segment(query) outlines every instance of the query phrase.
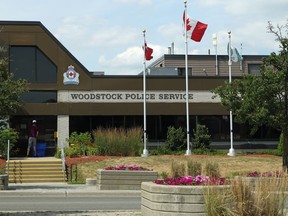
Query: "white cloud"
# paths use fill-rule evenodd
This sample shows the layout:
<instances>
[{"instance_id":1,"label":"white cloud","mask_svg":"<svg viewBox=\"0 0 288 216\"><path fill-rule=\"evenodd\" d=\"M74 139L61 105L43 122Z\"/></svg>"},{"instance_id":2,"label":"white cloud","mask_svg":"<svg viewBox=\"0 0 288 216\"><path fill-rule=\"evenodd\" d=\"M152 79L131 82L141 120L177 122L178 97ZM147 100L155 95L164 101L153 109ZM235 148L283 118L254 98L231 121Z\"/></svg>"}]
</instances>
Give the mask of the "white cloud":
<instances>
[{"instance_id":1,"label":"white cloud","mask_svg":"<svg viewBox=\"0 0 288 216\"><path fill-rule=\"evenodd\" d=\"M111 71L118 73L123 75L123 71L126 74L133 74L135 75L143 71L143 65L144 55L142 47L130 47L125 50L125 51L118 54L114 57L113 58L109 58L104 55L100 56L98 61L99 65L98 66L102 68L108 68L106 69L108 70L105 69L105 74L111 74ZM153 48L153 60L149 61L147 61L147 65L151 63L155 60L162 56L165 53L167 53L167 48L152 44L149 44L149 47Z\"/></svg>"},{"instance_id":2,"label":"white cloud","mask_svg":"<svg viewBox=\"0 0 288 216\"><path fill-rule=\"evenodd\" d=\"M163 36L170 39L173 38L178 35L182 36L182 31L183 33L181 25L174 23L167 23L169 24L164 24L159 26L157 30L158 33Z\"/></svg>"},{"instance_id":3,"label":"white cloud","mask_svg":"<svg viewBox=\"0 0 288 216\"><path fill-rule=\"evenodd\" d=\"M110 46L125 45L130 44L136 41L136 40L139 34L140 35L139 31L133 28L127 27L118 26L114 26L112 27L108 27L97 30L99 31L94 31L92 35L88 35L88 40L86 41L86 45L89 46L104 46L108 47Z\"/></svg>"},{"instance_id":4,"label":"white cloud","mask_svg":"<svg viewBox=\"0 0 288 216\"><path fill-rule=\"evenodd\" d=\"M239 15L244 14L248 14L252 15L252 17L258 16L260 13L260 15L269 16L274 15L278 16L280 12L281 13L286 14L288 5L287 4L287 0L276 0L272 1L268 0L240 0L242 1L236 0L199 0L200 5L204 7L214 7L216 12L219 9L224 7L226 12L230 14ZM250 18L251 16L247 16Z\"/></svg>"}]
</instances>

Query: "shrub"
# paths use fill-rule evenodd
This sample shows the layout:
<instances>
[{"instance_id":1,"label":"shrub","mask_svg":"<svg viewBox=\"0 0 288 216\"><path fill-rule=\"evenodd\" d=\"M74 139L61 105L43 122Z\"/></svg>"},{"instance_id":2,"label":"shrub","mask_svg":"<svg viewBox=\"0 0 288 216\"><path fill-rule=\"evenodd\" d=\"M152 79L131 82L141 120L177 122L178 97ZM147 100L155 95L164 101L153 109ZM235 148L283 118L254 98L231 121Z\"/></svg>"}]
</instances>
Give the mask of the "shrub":
<instances>
[{"instance_id":1,"label":"shrub","mask_svg":"<svg viewBox=\"0 0 288 216\"><path fill-rule=\"evenodd\" d=\"M279 142L277 146L277 149L280 155L284 154L283 153L284 138L284 134L282 132L280 135Z\"/></svg>"},{"instance_id":2,"label":"shrub","mask_svg":"<svg viewBox=\"0 0 288 216\"><path fill-rule=\"evenodd\" d=\"M13 146L13 142L14 143L16 142L18 138L18 134L14 129L10 128L6 129L1 129L0 132L0 155L1 155L6 158L7 154L8 145L7 144L8 140L10 140L10 150Z\"/></svg>"},{"instance_id":3,"label":"shrub","mask_svg":"<svg viewBox=\"0 0 288 216\"><path fill-rule=\"evenodd\" d=\"M188 175L193 176L201 175L202 171L202 167L201 163L194 160L191 160L187 161L187 171Z\"/></svg>"},{"instance_id":4,"label":"shrub","mask_svg":"<svg viewBox=\"0 0 288 216\"><path fill-rule=\"evenodd\" d=\"M168 148L173 151L184 150L186 146L186 142L185 133L184 129L182 127L176 128L172 126L169 126L168 129L167 133L167 137L166 141L167 145Z\"/></svg>"},{"instance_id":5,"label":"shrub","mask_svg":"<svg viewBox=\"0 0 288 216\"><path fill-rule=\"evenodd\" d=\"M97 150L95 146L94 144L93 146L91 134L89 132L81 133L73 132L67 140L68 144L69 142L69 147L65 148L65 156L72 157L80 156L95 155L97 154ZM61 156L61 152L60 150L60 154Z\"/></svg>"},{"instance_id":6,"label":"shrub","mask_svg":"<svg viewBox=\"0 0 288 216\"><path fill-rule=\"evenodd\" d=\"M151 149L149 152L150 155L171 155L176 153L174 152L165 146L160 146L154 149Z\"/></svg>"},{"instance_id":7,"label":"shrub","mask_svg":"<svg viewBox=\"0 0 288 216\"><path fill-rule=\"evenodd\" d=\"M90 144L91 145L92 138L90 133L88 132L82 133L81 131L79 134L76 132L72 132L72 133L67 140L68 143L71 144L88 145Z\"/></svg>"},{"instance_id":8,"label":"shrub","mask_svg":"<svg viewBox=\"0 0 288 216\"><path fill-rule=\"evenodd\" d=\"M209 135L209 133L208 129L205 125L197 124L196 128L196 132L194 129L193 132L193 136L194 138L192 140L193 146L193 150L195 147L195 149L199 148L208 149L210 148L210 139L211 135Z\"/></svg>"},{"instance_id":9,"label":"shrub","mask_svg":"<svg viewBox=\"0 0 288 216\"><path fill-rule=\"evenodd\" d=\"M169 174L168 172L164 171L163 170L160 174L160 177L163 179L167 178Z\"/></svg>"}]
</instances>

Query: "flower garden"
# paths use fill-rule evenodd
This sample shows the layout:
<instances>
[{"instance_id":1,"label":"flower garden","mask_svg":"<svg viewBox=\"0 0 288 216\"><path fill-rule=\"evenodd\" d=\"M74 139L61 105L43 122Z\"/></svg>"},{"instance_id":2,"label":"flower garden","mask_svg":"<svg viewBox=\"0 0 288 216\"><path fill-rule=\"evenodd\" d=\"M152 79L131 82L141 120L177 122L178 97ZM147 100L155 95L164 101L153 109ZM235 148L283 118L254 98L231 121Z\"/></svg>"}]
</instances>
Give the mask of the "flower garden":
<instances>
[{"instance_id":1,"label":"flower garden","mask_svg":"<svg viewBox=\"0 0 288 216\"><path fill-rule=\"evenodd\" d=\"M119 165L117 166L110 166L103 169L106 170L123 170L138 171L153 171L149 169L141 166L131 165Z\"/></svg>"},{"instance_id":2,"label":"flower garden","mask_svg":"<svg viewBox=\"0 0 288 216\"><path fill-rule=\"evenodd\" d=\"M223 178L214 177L216 178L211 178L208 176L204 176L199 175L195 176L184 176L173 178L158 179L153 182L157 184L170 185L207 185L205 186L212 185L225 185L225 180L227 179Z\"/></svg>"}]
</instances>

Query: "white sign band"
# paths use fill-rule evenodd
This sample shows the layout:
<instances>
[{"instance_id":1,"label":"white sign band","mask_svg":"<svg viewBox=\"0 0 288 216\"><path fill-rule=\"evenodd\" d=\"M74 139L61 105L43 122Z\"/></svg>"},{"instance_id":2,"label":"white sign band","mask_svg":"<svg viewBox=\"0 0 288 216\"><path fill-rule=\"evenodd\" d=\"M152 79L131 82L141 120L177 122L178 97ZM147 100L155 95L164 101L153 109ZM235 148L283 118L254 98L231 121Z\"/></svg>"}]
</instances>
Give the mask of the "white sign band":
<instances>
[{"instance_id":1,"label":"white sign band","mask_svg":"<svg viewBox=\"0 0 288 216\"><path fill-rule=\"evenodd\" d=\"M58 102L81 103L143 103L144 98L143 97L143 92L141 91L81 91L58 91ZM185 91L146 91L146 102L151 103L185 103L186 99L186 95ZM212 99L213 93L206 91L189 91L189 103L220 103L219 98Z\"/></svg>"}]
</instances>

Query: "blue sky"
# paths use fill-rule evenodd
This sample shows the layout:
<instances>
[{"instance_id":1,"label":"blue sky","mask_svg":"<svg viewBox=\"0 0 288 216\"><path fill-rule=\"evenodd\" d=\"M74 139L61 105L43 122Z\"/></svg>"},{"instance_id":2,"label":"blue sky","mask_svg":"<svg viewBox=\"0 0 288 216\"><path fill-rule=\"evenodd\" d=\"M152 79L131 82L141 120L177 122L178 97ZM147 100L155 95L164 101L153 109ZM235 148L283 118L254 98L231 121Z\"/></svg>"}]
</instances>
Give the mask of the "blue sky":
<instances>
[{"instance_id":1,"label":"blue sky","mask_svg":"<svg viewBox=\"0 0 288 216\"><path fill-rule=\"evenodd\" d=\"M146 29L146 39L148 46L154 49L154 58L146 64L148 65L167 52L173 41L175 45L175 54L184 54L184 41L182 27L182 17L184 9L184 0L178 0L61 0L0 0L1 9L0 20L27 21L40 21L89 71L104 71L106 75L132 75L137 74L143 70L143 53L142 49L143 41L143 29ZM218 54L226 54L226 48L228 40L228 31L232 31L232 45L239 50L242 42L243 54L268 54L279 49L279 45L275 40L275 35L267 33L267 22L271 21L274 25L287 23L288 17L288 0L188 0L187 5L188 16L208 24L208 28L200 44L189 40L189 54L208 54L208 50L211 49L211 54L216 54L212 42L212 34L217 32L218 42Z\"/></svg>"}]
</instances>

